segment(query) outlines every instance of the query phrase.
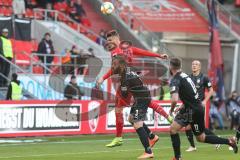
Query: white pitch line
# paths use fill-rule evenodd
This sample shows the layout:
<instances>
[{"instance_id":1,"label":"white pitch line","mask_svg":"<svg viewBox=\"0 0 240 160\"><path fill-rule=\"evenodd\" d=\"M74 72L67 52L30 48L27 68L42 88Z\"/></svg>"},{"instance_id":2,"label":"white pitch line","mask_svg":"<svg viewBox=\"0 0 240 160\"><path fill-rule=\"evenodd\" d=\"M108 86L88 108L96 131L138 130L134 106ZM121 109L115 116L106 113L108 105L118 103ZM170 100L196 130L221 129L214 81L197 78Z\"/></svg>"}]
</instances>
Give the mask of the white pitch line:
<instances>
[{"instance_id":1,"label":"white pitch line","mask_svg":"<svg viewBox=\"0 0 240 160\"><path fill-rule=\"evenodd\" d=\"M40 145L57 144L77 144L88 143L105 142L109 142L112 140L110 139L101 139L99 140L87 140L71 141L58 141L54 142L53 140L53 142L49 141L39 142L27 143L29 142L15 143L11 144L11 143L4 144L0 144L0 147L16 146L33 145ZM125 141L139 141L139 138L124 138L126 139L122 139ZM161 139L168 139L171 137L161 137L160 135L160 141L161 143ZM222 137L229 136L231 135L221 135Z\"/></svg>"},{"instance_id":2,"label":"white pitch line","mask_svg":"<svg viewBox=\"0 0 240 160\"><path fill-rule=\"evenodd\" d=\"M64 153L60 153L44 154L29 155L21 156L12 156L0 157L0 159L6 159L17 158L21 158L38 157L55 156L73 155L85 154L89 154L104 153L108 153L117 152L115 153L121 152L125 152L138 151L142 151L143 149L144 148L134 149L116 150L111 150L99 151L87 152L83 152L67 153L68 152ZM173 147L163 147L159 148L155 148L152 150L166 149L170 149ZM204 145L198 145L198 148L207 148L210 146ZM183 147L189 147L187 146L180 146Z\"/></svg>"}]
</instances>

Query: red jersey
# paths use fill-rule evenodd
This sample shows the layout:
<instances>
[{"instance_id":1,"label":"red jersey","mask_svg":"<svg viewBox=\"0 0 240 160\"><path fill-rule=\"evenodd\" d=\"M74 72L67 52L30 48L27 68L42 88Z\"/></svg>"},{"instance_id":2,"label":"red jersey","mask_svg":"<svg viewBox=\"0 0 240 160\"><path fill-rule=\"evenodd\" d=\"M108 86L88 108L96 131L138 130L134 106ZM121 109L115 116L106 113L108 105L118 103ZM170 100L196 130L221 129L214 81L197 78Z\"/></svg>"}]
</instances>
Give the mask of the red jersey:
<instances>
[{"instance_id":1,"label":"red jersey","mask_svg":"<svg viewBox=\"0 0 240 160\"><path fill-rule=\"evenodd\" d=\"M130 47L127 49L122 49L118 47L119 48L114 49L111 53L111 55L112 57L118 55L124 55L122 56L126 57L127 63L131 63L133 61L133 57L135 56L139 56L156 57L161 58L163 57L159 54L158 54L151 52L138 48L134 47ZM103 77L104 80L108 78L112 75L111 68Z\"/></svg>"}]
</instances>

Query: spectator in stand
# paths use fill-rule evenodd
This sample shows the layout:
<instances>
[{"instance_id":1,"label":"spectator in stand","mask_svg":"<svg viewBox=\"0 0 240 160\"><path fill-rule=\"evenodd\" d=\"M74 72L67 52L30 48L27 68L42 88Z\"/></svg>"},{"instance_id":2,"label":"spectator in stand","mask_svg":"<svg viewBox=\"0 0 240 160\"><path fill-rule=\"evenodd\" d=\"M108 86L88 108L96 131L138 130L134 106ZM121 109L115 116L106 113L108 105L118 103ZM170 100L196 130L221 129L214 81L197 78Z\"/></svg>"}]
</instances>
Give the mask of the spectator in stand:
<instances>
[{"instance_id":1,"label":"spectator in stand","mask_svg":"<svg viewBox=\"0 0 240 160\"><path fill-rule=\"evenodd\" d=\"M11 40L8 39L8 29L6 28L4 28L0 37L0 55L1 55L8 60L11 61L13 57L12 45ZM7 77L8 77L10 70L10 63L8 62L4 59L0 57L0 86L6 86L7 84L7 80L4 78ZM3 76L1 75L2 73L3 75ZM5 77L3 77L4 75Z\"/></svg>"},{"instance_id":2,"label":"spectator in stand","mask_svg":"<svg viewBox=\"0 0 240 160\"><path fill-rule=\"evenodd\" d=\"M16 78L19 76L15 73L12 74L12 79L10 84L9 84L7 93L6 100L21 100L22 96L22 87L20 85L20 81Z\"/></svg>"},{"instance_id":3,"label":"spectator in stand","mask_svg":"<svg viewBox=\"0 0 240 160\"><path fill-rule=\"evenodd\" d=\"M99 37L97 37L96 43L100 45L104 46L106 42L106 38L105 34L106 36L106 31L105 31L102 29L101 28L99 35Z\"/></svg>"},{"instance_id":4,"label":"spectator in stand","mask_svg":"<svg viewBox=\"0 0 240 160\"><path fill-rule=\"evenodd\" d=\"M71 61L71 54L70 50L66 49L65 50L65 54L62 58L62 73L65 74L69 74L73 73L73 67Z\"/></svg>"},{"instance_id":5,"label":"spectator in stand","mask_svg":"<svg viewBox=\"0 0 240 160\"><path fill-rule=\"evenodd\" d=\"M77 15L77 11L74 1L70 1L69 5L67 9L67 12L72 19L78 22L80 22L80 20L78 16Z\"/></svg>"},{"instance_id":6,"label":"spectator in stand","mask_svg":"<svg viewBox=\"0 0 240 160\"><path fill-rule=\"evenodd\" d=\"M76 0L75 5L74 3L76 10L76 15L80 17L81 18L87 15L86 14L86 13L82 5L82 0Z\"/></svg>"},{"instance_id":7,"label":"spectator in stand","mask_svg":"<svg viewBox=\"0 0 240 160\"><path fill-rule=\"evenodd\" d=\"M89 49L88 47L89 57L95 57L94 49L90 47Z\"/></svg>"},{"instance_id":8,"label":"spectator in stand","mask_svg":"<svg viewBox=\"0 0 240 160\"><path fill-rule=\"evenodd\" d=\"M32 9L37 7L37 0L25 0L26 8Z\"/></svg>"},{"instance_id":9,"label":"spectator in stand","mask_svg":"<svg viewBox=\"0 0 240 160\"><path fill-rule=\"evenodd\" d=\"M14 15L18 18L23 18L23 14L24 15L26 11L25 10L25 1L23 0L13 0L12 2L12 6Z\"/></svg>"},{"instance_id":10,"label":"spectator in stand","mask_svg":"<svg viewBox=\"0 0 240 160\"><path fill-rule=\"evenodd\" d=\"M46 8L46 7L49 2L52 6L54 4L56 0L37 0L38 7L42 8Z\"/></svg>"},{"instance_id":11,"label":"spectator in stand","mask_svg":"<svg viewBox=\"0 0 240 160\"><path fill-rule=\"evenodd\" d=\"M84 94L85 93L81 92L80 88L77 84L77 80L75 75L73 75L72 74L71 79L68 85L65 87L64 92L64 97L68 99L68 100L72 99L70 100L81 100L81 98Z\"/></svg>"},{"instance_id":12,"label":"spectator in stand","mask_svg":"<svg viewBox=\"0 0 240 160\"><path fill-rule=\"evenodd\" d=\"M53 20L55 16L53 13L54 12L47 12L47 16L48 20ZM53 4L51 3L47 3L46 6L47 11L48 10L52 10L53 8Z\"/></svg>"},{"instance_id":13,"label":"spectator in stand","mask_svg":"<svg viewBox=\"0 0 240 160\"><path fill-rule=\"evenodd\" d=\"M37 53L42 55L38 55L38 56L41 61L45 65L46 65L49 69L54 58L53 55L55 54L54 47L52 42L50 33L45 33L44 37L43 38L39 44L38 47Z\"/></svg>"},{"instance_id":14,"label":"spectator in stand","mask_svg":"<svg viewBox=\"0 0 240 160\"><path fill-rule=\"evenodd\" d=\"M221 103L218 97L213 97L213 99L211 101L210 113L211 127L213 127L214 121L215 120L217 120L219 126L218 127L219 129L223 129L224 128L224 124L222 115L219 111L219 107L221 106Z\"/></svg>"},{"instance_id":15,"label":"spectator in stand","mask_svg":"<svg viewBox=\"0 0 240 160\"><path fill-rule=\"evenodd\" d=\"M234 129L232 128L237 129L240 122L240 104L239 102L240 98L237 93L236 91L233 91L230 95L226 103L226 108L227 114L228 116L231 121L231 126L230 128L232 129Z\"/></svg>"}]
</instances>

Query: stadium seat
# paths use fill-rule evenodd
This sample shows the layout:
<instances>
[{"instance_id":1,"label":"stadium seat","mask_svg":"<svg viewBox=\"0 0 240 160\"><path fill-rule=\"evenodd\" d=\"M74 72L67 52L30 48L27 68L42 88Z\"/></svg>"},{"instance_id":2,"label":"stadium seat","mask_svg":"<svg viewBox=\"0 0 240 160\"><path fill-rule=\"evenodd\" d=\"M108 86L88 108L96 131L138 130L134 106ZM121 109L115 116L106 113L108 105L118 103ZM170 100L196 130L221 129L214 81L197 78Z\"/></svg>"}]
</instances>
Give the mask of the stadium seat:
<instances>
[{"instance_id":1,"label":"stadium seat","mask_svg":"<svg viewBox=\"0 0 240 160\"><path fill-rule=\"evenodd\" d=\"M34 18L34 15L33 10L29 9L26 9L25 17L28 18L32 18L30 19Z\"/></svg>"},{"instance_id":2,"label":"stadium seat","mask_svg":"<svg viewBox=\"0 0 240 160\"><path fill-rule=\"evenodd\" d=\"M36 52L38 48L38 42L36 40L32 40L31 43L32 45L31 52Z\"/></svg>"},{"instance_id":3,"label":"stadium seat","mask_svg":"<svg viewBox=\"0 0 240 160\"><path fill-rule=\"evenodd\" d=\"M4 2L3 4L3 0L0 0L0 6L3 6Z\"/></svg>"},{"instance_id":4,"label":"stadium seat","mask_svg":"<svg viewBox=\"0 0 240 160\"><path fill-rule=\"evenodd\" d=\"M236 0L235 3L236 7L240 7L240 0Z\"/></svg>"},{"instance_id":5,"label":"stadium seat","mask_svg":"<svg viewBox=\"0 0 240 160\"><path fill-rule=\"evenodd\" d=\"M62 2L61 4L60 2L60 10L59 11L63 12L67 12L66 11L68 7L66 2Z\"/></svg>"},{"instance_id":6,"label":"stadium seat","mask_svg":"<svg viewBox=\"0 0 240 160\"><path fill-rule=\"evenodd\" d=\"M83 17L82 19L81 17L81 22L84 26L91 27L91 23L89 19L85 17Z\"/></svg>"},{"instance_id":7,"label":"stadium seat","mask_svg":"<svg viewBox=\"0 0 240 160\"><path fill-rule=\"evenodd\" d=\"M58 14L58 20L64 22L68 21L67 20L66 16L63 14Z\"/></svg>"},{"instance_id":8,"label":"stadium seat","mask_svg":"<svg viewBox=\"0 0 240 160\"><path fill-rule=\"evenodd\" d=\"M67 23L68 25L69 26L73 29L77 31L78 29L78 24L70 22Z\"/></svg>"},{"instance_id":9,"label":"stadium seat","mask_svg":"<svg viewBox=\"0 0 240 160\"><path fill-rule=\"evenodd\" d=\"M12 0L3 0L3 5L6 6L10 6L8 7L12 6Z\"/></svg>"},{"instance_id":10,"label":"stadium seat","mask_svg":"<svg viewBox=\"0 0 240 160\"><path fill-rule=\"evenodd\" d=\"M58 10L58 12L61 8L61 6L60 2L56 2L58 3L55 3L53 7L55 9L53 10Z\"/></svg>"},{"instance_id":11,"label":"stadium seat","mask_svg":"<svg viewBox=\"0 0 240 160\"><path fill-rule=\"evenodd\" d=\"M39 65L34 65L33 68L33 73L36 74L43 74L43 67L42 67Z\"/></svg>"},{"instance_id":12,"label":"stadium seat","mask_svg":"<svg viewBox=\"0 0 240 160\"><path fill-rule=\"evenodd\" d=\"M32 6L36 6L37 5L37 1L35 0L31 0L31 4Z\"/></svg>"},{"instance_id":13,"label":"stadium seat","mask_svg":"<svg viewBox=\"0 0 240 160\"><path fill-rule=\"evenodd\" d=\"M39 19L40 20L44 18L44 13L41 11L39 11L34 14L35 19Z\"/></svg>"},{"instance_id":14,"label":"stadium seat","mask_svg":"<svg viewBox=\"0 0 240 160\"><path fill-rule=\"evenodd\" d=\"M1 7L0 10L0 15L3 16L4 16L4 15L5 11L4 13L5 7Z\"/></svg>"},{"instance_id":15,"label":"stadium seat","mask_svg":"<svg viewBox=\"0 0 240 160\"><path fill-rule=\"evenodd\" d=\"M12 14L12 8L6 7L2 7L2 9L1 9L4 16L11 16Z\"/></svg>"}]
</instances>

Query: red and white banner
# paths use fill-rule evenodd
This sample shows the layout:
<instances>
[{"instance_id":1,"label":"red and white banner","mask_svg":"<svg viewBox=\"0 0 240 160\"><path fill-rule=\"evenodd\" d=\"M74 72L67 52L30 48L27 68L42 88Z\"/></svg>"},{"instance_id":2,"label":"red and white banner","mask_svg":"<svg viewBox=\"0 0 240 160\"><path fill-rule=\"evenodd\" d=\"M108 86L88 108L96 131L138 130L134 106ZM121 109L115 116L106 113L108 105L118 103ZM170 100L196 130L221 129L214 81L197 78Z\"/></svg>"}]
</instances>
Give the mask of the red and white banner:
<instances>
[{"instance_id":1,"label":"red and white banner","mask_svg":"<svg viewBox=\"0 0 240 160\"><path fill-rule=\"evenodd\" d=\"M25 101L0 101L0 137L8 137L31 136L60 135L67 135L90 134L98 134L115 133L115 121L114 102L100 101L48 101L29 100ZM146 124L154 131L169 131L169 123L161 116L157 114L151 109L149 109L147 115ZM130 110L130 108L124 108L124 132L136 132L131 125L127 120ZM170 108L170 103L166 102L159 102L164 108L167 112Z\"/></svg>"},{"instance_id":2,"label":"red and white banner","mask_svg":"<svg viewBox=\"0 0 240 160\"><path fill-rule=\"evenodd\" d=\"M197 13L186 1L182 0L131 0L128 5L130 5L130 12L135 16L149 29L154 32L180 32L195 33L199 33L208 34L208 24L206 20ZM129 10L123 10L122 15L125 19L129 19ZM136 20L133 23L133 28L137 28L139 24Z\"/></svg>"}]
</instances>

